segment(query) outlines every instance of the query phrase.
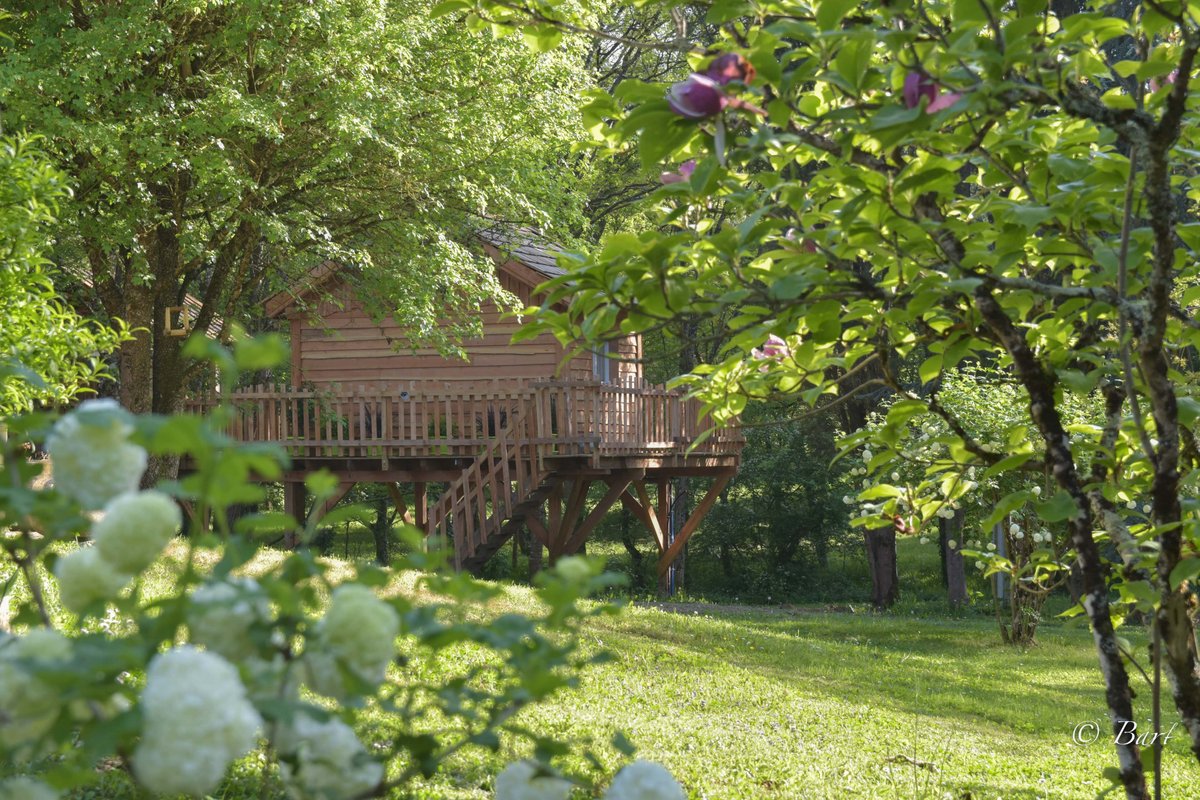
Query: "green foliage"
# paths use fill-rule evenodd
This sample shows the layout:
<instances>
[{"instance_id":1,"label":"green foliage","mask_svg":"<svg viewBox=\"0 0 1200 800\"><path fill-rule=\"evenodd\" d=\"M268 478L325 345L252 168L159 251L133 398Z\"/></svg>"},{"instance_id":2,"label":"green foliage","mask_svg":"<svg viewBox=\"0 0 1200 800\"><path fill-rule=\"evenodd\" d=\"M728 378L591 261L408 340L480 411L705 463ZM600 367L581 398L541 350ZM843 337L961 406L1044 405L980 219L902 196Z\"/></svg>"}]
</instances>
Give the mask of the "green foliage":
<instances>
[{"instance_id":1,"label":"green foliage","mask_svg":"<svg viewBox=\"0 0 1200 800\"><path fill-rule=\"evenodd\" d=\"M295 529L301 541L310 541L322 521L278 519L278 514L255 514L230 524L230 505L261 502L264 489L250 481L278 479L286 458L277 446L240 446L225 433L233 409L221 406L211 417L133 417L106 400L55 422L44 414L9 418L1 472L0 525L12 531L0 540L0 567L13 637L0 633L0 665L7 693L26 686L21 704L7 707L0 724L5 770L31 771L58 789L86 787L102 780L94 766L104 760L130 765L138 782L153 792L210 793L228 766L262 734L280 779L300 796L345 797L384 792L435 773L442 761L466 746L496 749L503 731L533 741L542 760L567 752L564 744L521 727L518 712L575 683L577 670L605 655L577 653L579 624L613 607L578 602L610 582L596 564L569 557L545 575L527 611L481 621L471 608L494 597L497 590L447 571L444 553L422 553L418 533L410 530L413 555L392 564L396 570L420 568L422 573L397 585L394 574L369 565L352 568L319 559L307 548L283 554L262 550L253 534L265 527ZM134 575L120 569L153 561L167 535L179 525L177 509L154 492L116 495L100 523L93 524L75 499L83 495L61 474L53 489L30 488L42 465L28 463L21 445L49 437L52 462L86 470L87 442L67 432L94 429L97 436L133 437L122 445L133 465L97 463L97 468L131 470L134 486L149 453L186 457L195 468L179 481L158 486L186 505L192 516L188 538L169 548L169 557ZM230 377L261 364L271 343L244 341L231 352L215 352ZM220 700L188 707L190 688L171 683L185 663L203 685L230 685ZM390 735L367 753L353 733L379 714ZM332 487L317 474L308 482L319 501ZM97 543L75 549L70 544L87 532ZM115 544L122 544L120 565L107 562Z\"/></svg>"},{"instance_id":2,"label":"green foliage","mask_svg":"<svg viewBox=\"0 0 1200 800\"><path fill-rule=\"evenodd\" d=\"M739 473L706 520L704 533L689 544L689 569L696 558L718 562L722 571L721 594L759 600L781 600L803 594L813 576L829 566L830 553L845 541L849 510L842 500L849 488L844 464L829 465L836 452L836 430L824 416L798 421L788 419L789 408L755 403L743 417L747 445Z\"/></svg>"},{"instance_id":3,"label":"green foliage","mask_svg":"<svg viewBox=\"0 0 1200 800\"><path fill-rule=\"evenodd\" d=\"M242 2L235 7L182 1L61 4L34 0L10 4L0 71L0 119L6 129L26 129L46 135L46 151L77 189L61 208L61 256L73 275L91 274L96 305L108 315L146 326L150 315L190 292L204 303L198 325L229 317L328 258L356 267L372 312L399 319L414 339L453 351L460 336L478 331L478 303L501 293L490 260L478 256L470 234L496 218L564 230L580 220L571 182L547 166L565 157L577 129L577 96L584 83L575 53L532 53L521 41L470 32L450 19L429 20L426 2ZM150 292L157 302L138 301Z\"/></svg>"},{"instance_id":4,"label":"green foliage","mask_svg":"<svg viewBox=\"0 0 1200 800\"><path fill-rule=\"evenodd\" d=\"M57 295L47 269L50 231L61 201L70 196L62 175L52 168L33 140L26 138L0 139L0 305L4 310L4 321L0 328L0 414L28 409L36 402L63 402L84 391L104 374L103 355L124 339L124 333L81 320Z\"/></svg>"}]
</instances>

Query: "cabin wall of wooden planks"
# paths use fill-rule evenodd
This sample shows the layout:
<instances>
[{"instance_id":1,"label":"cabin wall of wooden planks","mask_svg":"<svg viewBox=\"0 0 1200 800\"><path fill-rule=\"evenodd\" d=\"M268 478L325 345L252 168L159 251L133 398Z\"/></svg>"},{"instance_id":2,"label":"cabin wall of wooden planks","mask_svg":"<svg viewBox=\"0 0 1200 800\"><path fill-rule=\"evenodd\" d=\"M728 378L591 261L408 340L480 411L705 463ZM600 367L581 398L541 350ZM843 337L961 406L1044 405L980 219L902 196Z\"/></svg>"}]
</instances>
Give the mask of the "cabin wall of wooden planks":
<instances>
[{"instance_id":1,"label":"cabin wall of wooden planks","mask_svg":"<svg viewBox=\"0 0 1200 800\"><path fill-rule=\"evenodd\" d=\"M510 340L522 323L514 318L504 318L498 306L489 300L480 309L484 336L462 343L470 361L442 357L434 348L409 349L404 331L391 320L377 324L364 309L349 283L338 279L327 287L329 298L306 309L295 307L289 312L293 342L293 370L296 384L359 386L377 386L411 380L476 380L492 382L498 379L563 378L592 381L595 377L594 357L588 352L563 363L566 350L549 334L513 344ZM609 348L616 356L608 370L612 381L624 385L637 385L641 379L641 338L630 336L615 341ZM499 273L501 285L527 305L532 303L532 286L501 266Z\"/></svg>"}]
</instances>

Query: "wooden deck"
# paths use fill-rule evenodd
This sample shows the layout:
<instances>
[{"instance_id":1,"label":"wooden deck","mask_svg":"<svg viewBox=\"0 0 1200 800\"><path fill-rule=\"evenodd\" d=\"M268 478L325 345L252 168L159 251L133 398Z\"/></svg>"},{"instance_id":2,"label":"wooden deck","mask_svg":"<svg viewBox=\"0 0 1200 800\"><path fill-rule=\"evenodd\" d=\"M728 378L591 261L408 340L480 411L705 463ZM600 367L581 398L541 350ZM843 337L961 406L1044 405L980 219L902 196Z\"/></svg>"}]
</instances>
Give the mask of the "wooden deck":
<instances>
[{"instance_id":1,"label":"wooden deck","mask_svg":"<svg viewBox=\"0 0 1200 800\"><path fill-rule=\"evenodd\" d=\"M419 526L454 541L457 567L472 569L479 567L523 524L549 549L551 558L577 551L606 511L619 500L653 533L660 550L660 574L664 572L738 466L744 441L737 427L715 428L696 401L660 386L548 380L478 382L436 380L334 389L298 389L276 386L254 386L228 394L236 410L230 433L241 442L277 442L287 451L293 464L287 478L295 488L308 472L325 467L341 477L344 494L355 482L414 483ZM680 476L715 477L716 482L680 531L669 530L669 479ZM604 498L587 512L588 488L598 480L608 485ZM217 404L217 396L189 401L186 411L203 414ZM427 481L447 484L435 502L426 509L424 500ZM656 486L657 500L652 507L647 487Z\"/></svg>"}]
</instances>

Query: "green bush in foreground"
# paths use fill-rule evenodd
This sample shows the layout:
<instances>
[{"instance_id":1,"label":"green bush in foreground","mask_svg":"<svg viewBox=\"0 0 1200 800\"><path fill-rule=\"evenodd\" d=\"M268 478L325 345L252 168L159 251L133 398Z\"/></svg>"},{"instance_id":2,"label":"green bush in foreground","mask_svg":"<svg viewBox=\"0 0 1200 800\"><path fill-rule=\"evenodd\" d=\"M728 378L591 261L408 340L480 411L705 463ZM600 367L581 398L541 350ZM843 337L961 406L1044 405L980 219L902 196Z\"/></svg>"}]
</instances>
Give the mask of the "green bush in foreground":
<instances>
[{"instance_id":1,"label":"green bush in foreground","mask_svg":"<svg viewBox=\"0 0 1200 800\"><path fill-rule=\"evenodd\" d=\"M399 566L426 570L410 594L380 591L391 582L387 571L364 567L349 575L302 548L247 576L263 533L298 528L302 542L311 539L318 523L269 512L229 522L228 506L262 500L262 489L249 478L278 479L286 457L276 448L237 445L224 434L229 408L210 417L134 417L112 401L97 399L58 420L36 414L9 420L0 485L0 537L14 632L0 634L0 772L16 776L0 783L0 797L50 797L100 781L99 764L120 765L150 794L203 796L216 790L234 762L262 745L264 792L276 774L291 798L321 800L382 796L420 775L429 776L452 754L467 747L498 748L503 731L533 741L535 761L514 764L496 781L497 797L566 797L574 785L546 765L567 746L515 725L516 712L575 682L575 673L591 660L576 655L577 630L583 618L612 611L611 606L581 607L577 600L610 582L592 562L567 558L539 586L543 609L474 623L466 607L497 592L462 576L440 573L442 555L418 553ZM175 498L191 506L195 520L213 520L212 530L191 530L170 592L150 591L146 574L183 523ZM677 783L640 761L618 774L609 796L683 798ZM245 341L231 353L214 347L210 353L229 381L279 354L272 341ZM138 491L148 454L186 457L195 469L180 481ZM54 469L55 487L38 490L29 485L41 469L25 460L23 444L46 440ZM355 730L357 722L386 717L391 741L368 750ZM443 662L442 680L422 684L404 664L417 658ZM329 493L327 476L313 476L309 485L318 498ZM91 541L76 550L62 545L85 534Z\"/></svg>"}]
</instances>

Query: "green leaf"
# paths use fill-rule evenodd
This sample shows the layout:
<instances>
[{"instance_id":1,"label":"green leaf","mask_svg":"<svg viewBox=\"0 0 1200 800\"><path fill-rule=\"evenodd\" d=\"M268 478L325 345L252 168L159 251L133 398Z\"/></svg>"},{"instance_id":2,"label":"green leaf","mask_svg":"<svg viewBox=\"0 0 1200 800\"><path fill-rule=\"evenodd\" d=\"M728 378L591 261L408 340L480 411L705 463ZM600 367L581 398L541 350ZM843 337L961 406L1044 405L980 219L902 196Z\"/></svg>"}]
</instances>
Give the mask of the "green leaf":
<instances>
[{"instance_id":1,"label":"green leaf","mask_svg":"<svg viewBox=\"0 0 1200 800\"><path fill-rule=\"evenodd\" d=\"M1036 506L1037 515L1046 522L1057 522L1073 518L1078 512L1078 507L1075 501L1067 491L1060 489L1054 496Z\"/></svg>"},{"instance_id":2,"label":"green leaf","mask_svg":"<svg viewBox=\"0 0 1200 800\"><path fill-rule=\"evenodd\" d=\"M858 5L858 0L821 0L817 6L815 15L818 26L823 30L830 30L840 26L839 24L849 11Z\"/></svg>"}]
</instances>

